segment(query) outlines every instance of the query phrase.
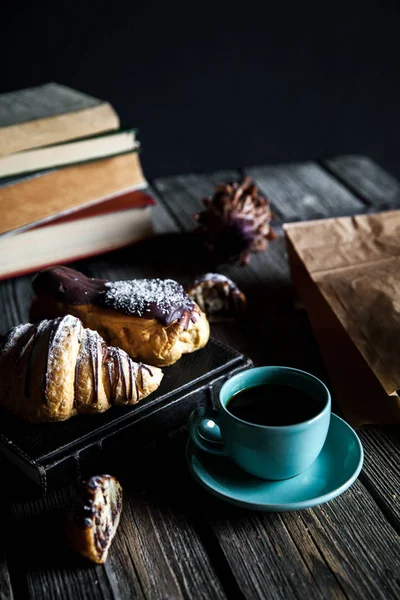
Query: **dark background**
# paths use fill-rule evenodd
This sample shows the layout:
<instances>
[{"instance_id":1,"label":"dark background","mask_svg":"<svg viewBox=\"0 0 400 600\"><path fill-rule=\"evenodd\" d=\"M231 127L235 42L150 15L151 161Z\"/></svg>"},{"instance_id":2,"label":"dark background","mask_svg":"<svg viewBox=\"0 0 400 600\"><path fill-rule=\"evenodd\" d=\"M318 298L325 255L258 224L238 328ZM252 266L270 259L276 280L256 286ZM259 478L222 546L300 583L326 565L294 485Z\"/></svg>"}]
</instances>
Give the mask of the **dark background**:
<instances>
[{"instance_id":1,"label":"dark background","mask_svg":"<svg viewBox=\"0 0 400 600\"><path fill-rule=\"evenodd\" d=\"M138 126L143 147L142 159L147 177L191 171L207 171L222 168L282 161L325 157L341 153L366 153L400 177L400 96L399 57L400 7L396 0L316 2L229 2L128 2L103 2L32 3L28 8L20 3L1 3L0 32L1 70L0 93L53 80L66 84L111 102L126 126Z\"/></svg>"}]
</instances>

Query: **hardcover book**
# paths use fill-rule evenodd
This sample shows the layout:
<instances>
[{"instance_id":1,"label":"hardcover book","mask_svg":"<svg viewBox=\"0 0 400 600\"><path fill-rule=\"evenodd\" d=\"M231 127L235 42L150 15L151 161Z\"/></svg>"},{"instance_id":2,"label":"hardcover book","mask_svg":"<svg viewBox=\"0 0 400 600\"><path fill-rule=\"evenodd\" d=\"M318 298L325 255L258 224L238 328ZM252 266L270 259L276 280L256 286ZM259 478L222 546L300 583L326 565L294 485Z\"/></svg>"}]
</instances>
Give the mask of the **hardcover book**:
<instances>
[{"instance_id":1,"label":"hardcover book","mask_svg":"<svg viewBox=\"0 0 400 600\"><path fill-rule=\"evenodd\" d=\"M119 128L119 120L118 116L110 104L60 84L54 83L49 83L44 85L6 93L0 95L0 156L9 154L32 148L40 147L77 138L89 136Z\"/></svg>"},{"instance_id":2,"label":"hardcover book","mask_svg":"<svg viewBox=\"0 0 400 600\"><path fill-rule=\"evenodd\" d=\"M46 169L60 167L113 156L131 151L139 147L139 143L135 138L135 129L125 131L118 131L48 146L41 148L27 150L0 157L0 186L17 183L19 181Z\"/></svg>"},{"instance_id":3,"label":"hardcover book","mask_svg":"<svg viewBox=\"0 0 400 600\"><path fill-rule=\"evenodd\" d=\"M76 166L67 167L25 179L13 185L0 186L0 234L13 234L20 230L28 228L55 217L110 198L125 192L144 188L147 184L143 174L137 152L132 152L117 157L95 161Z\"/></svg>"},{"instance_id":4,"label":"hardcover book","mask_svg":"<svg viewBox=\"0 0 400 600\"><path fill-rule=\"evenodd\" d=\"M151 208L155 203L154 199L142 191L132 191L57 217L13 235L0 236L0 279L21 275L56 264L65 263L124 247L153 235Z\"/></svg>"}]
</instances>

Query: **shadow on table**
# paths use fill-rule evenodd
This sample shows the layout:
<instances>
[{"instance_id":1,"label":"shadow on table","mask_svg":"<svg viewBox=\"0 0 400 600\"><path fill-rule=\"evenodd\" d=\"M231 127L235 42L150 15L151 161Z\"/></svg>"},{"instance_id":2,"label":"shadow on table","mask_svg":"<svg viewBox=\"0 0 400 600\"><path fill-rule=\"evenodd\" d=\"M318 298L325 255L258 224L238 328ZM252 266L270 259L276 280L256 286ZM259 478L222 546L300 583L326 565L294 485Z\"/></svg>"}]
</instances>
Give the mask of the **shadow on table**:
<instances>
[{"instance_id":1,"label":"shadow on table","mask_svg":"<svg viewBox=\"0 0 400 600\"><path fill-rule=\"evenodd\" d=\"M172 233L170 234L160 234L137 243L131 246L90 259L90 270L96 270L97 265L101 269L123 271L125 278L144 277L168 277L175 278L184 283L191 281L196 275L217 267L196 235L192 233ZM87 261L81 261L75 265L77 269L86 272Z\"/></svg>"},{"instance_id":2,"label":"shadow on table","mask_svg":"<svg viewBox=\"0 0 400 600\"><path fill-rule=\"evenodd\" d=\"M91 276L103 276L104 272L109 272L111 278L131 279L138 277L157 277L174 278L186 287L192 283L197 276L209 272L219 272L233 279L245 293L253 313L261 317L273 312L286 312L292 310L294 305L293 290L289 280L285 277L277 278L268 276L268 267L264 265L264 271L259 278L254 275L258 268L252 265L253 257L248 266L235 263L218 263L202 244L200 238L191 232L157 235L125 248L97 257L90 259L90 263L82 261L73 266Z\"/></svg>"},{"instance_id":3,"label":"shadow on table","mask_svg":"<svg viewBox=\"0 0 400 600\"><path fill-rule=\"evenodd\" d=\"M8 554L13 556L12 564L17 565L20 572L52 568L68 568L77 569L81 567L90 566L90 563L71 550L66 541L65 532L65 519L68 506L72 495L70 490L64 490L61 492L57 492L53 498L43 499L31 502L21 503L13 510L18 513L14 515L12 528L9 532L7 544Z\"/></svg>"}]
</instances>

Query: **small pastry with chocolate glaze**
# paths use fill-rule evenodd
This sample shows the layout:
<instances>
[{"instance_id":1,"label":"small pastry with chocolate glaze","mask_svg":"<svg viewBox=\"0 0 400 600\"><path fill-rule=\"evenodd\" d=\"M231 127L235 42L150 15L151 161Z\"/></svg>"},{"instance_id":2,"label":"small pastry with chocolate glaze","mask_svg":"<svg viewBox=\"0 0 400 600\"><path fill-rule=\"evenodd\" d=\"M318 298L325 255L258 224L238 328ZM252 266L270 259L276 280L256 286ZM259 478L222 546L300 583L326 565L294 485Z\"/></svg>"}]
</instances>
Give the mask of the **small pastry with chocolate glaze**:
<instances>
[{"instance_id":1,"label":"small pastry with chocolate glaze","mask_svg":"<svg viewBox=\"0 0 400 600\"><path fill-rule=\"evenodd\" d=\"M44 320L34 325L29 323L12 328L3 338L0 347L0 375L2 386L0 397L0 405L19 417L36 422L63 421L77 414L96 414L106 411L113 405L125 406L135 404L159 387L163 375L160 369L133 362L123 350L113 347L108 347L98 333L84 328L78 318L69 315L52 320Z\"/></svg>"},{"instance_id":2,"label":"small pastry with chocolate glaze","mask_svg":"<svg viewBox=\"0 0 400 600\"><path fill-rule=\"evenodd\" d=\"M46 269L35 276L33 283L35 295L31 307L31 318L34 320L71 314L81 319L85 327L97 330L108 343L121 348L134 358L156 366L165 366L173 364L184 354L193 352L205 346L209 338L209 326L206 316L178 283L170 279L141 279L112 282L100 279L89 278L73 269L61 266Z\"/></svg>"},{"instance_id":3,"label":"small pastry with chocolate glaze","mask_svg":"<svg viewBox=\"0 0 400 600\"><path fill-rule=\"evenodd\" d=\"M216 273L206 273L195 280L193 285L187 292L191 299L198 304L202 311L204 311L210 322L217 322L236 319L235 318L246 309L246 297L232 280L222 274Z\"/></svg>"},{"instance_id":4,"label":"small pastry with chocolate glaze","mask_svg":"<svg viewBox=\"0 0 400 600\"><path fill-rule=\"evenodd\" d=\"M106 562L109 549L116 532L119 522L122 509L122 488L118 480L108 474L93 476L88 480L80 483L74 504L66 519L66 535L69 543L73 549L94 563L101 564Z\"/></svg>"}]
</instances>

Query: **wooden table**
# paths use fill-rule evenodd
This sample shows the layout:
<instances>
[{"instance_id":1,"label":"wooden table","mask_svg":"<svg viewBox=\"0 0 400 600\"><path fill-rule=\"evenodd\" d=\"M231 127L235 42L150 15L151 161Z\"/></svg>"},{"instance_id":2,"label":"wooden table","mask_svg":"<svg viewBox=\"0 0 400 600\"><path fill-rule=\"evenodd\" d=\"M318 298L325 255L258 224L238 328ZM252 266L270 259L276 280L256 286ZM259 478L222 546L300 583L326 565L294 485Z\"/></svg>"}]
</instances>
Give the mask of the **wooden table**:
<instances>
[{"instance_id":1,"label":"wooden table","mask_svg":"<svg viewBox=\"0 0 400 600\"><path fill-rule=\"evenodd\" d=\"M123 452L114 470L124 485L125 499L121 523L105 566L91 566L69 551L62 539L61 518L71 496L71 489L61 489L41 499L26 496L27 490L16 485L4 466L2 485L2 524L0 540L0 598L69 598L73 599L144 598L152 599L253 598L289 599L332 598L400 598L400 558L399 553L400 501L399 434L392 428L369 427L359 432L365 449L365 466L357 482L341 496L315 509L283 514L247 512L220 502L198 488L186 471L184 452L187 435L184 430L167 435L127 458ZM91 275L116 279L140 276L171 276L185 284L201 269L187 233L193 229L193 214L202 208L201 199L211 193L217 182L250 174L274 205L276 238L265 254L254 256L248 267L229 267L222 270L238 282L247 295L251 309L245 322L213 326L213 335L251 357L255 364L285 364L309 370L329 383L304 311L295 309L281 226L282 222L375 211L400 206L400 184L366 157L347 156L321 162L255 167L203 175L192 174L154 180L152 188L160 203L155 210L156 229L161 235L146 246L79 263L75 266ZM0 287L1 316L0 331L26 320L31 295L30 276L3 282Z\"/></svg>"}]
</instances>

